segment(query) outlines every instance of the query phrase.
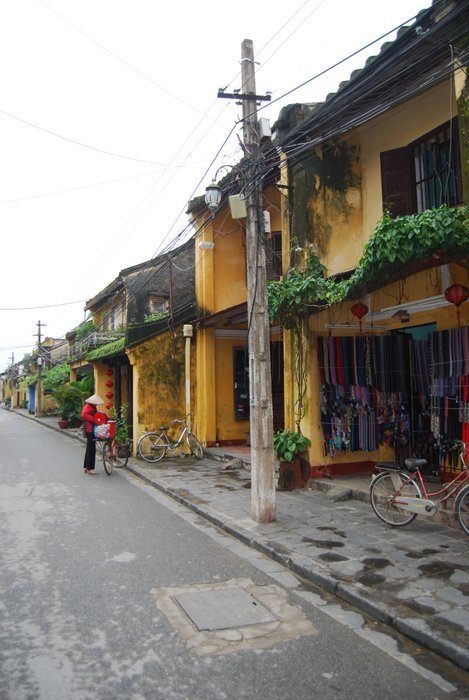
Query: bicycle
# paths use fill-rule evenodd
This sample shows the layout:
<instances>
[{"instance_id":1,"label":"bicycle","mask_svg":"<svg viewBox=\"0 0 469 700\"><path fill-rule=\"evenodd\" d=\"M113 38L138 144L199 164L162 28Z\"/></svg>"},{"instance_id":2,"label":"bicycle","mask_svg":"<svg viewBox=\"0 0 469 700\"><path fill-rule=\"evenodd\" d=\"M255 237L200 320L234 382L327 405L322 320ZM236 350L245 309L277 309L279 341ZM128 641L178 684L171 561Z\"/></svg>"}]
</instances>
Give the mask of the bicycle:
<instances>
[{"instance_id":1,"label":"bicycle","mask_svg":"<svg viewBox=\"0 0 469 700\"><path fill-rule=\"evenodd\" d=\"M434 516L438 511L441 504L446 502L450 497L455 496L454 511L458 524L465 533L469 536L469 465L465 461L466 443L456 439L452 449L458 449L463 469L453 480L445 484L440 490L432 492L428 491L423 479L421 470L427 465L427 459L409 458L405 459L404 466L398 464L383 462L377 464L377 469L382 472L372 480L370 487L370 500L373 511L383 522L392 527L403 527L414 521L417 515Z\"/></svg>"},{"instance_id":2,"label":"bicycle","mask_svg":"<svg viewBox=\"0 0 469 700\"><path fill-rule=\"evenodd\" d=\"M101 442L103 442L102 451L102 457L103 465L107 475L111 475L114 467L123 468L127 466L129 455L129 446L118 442L114 437Z\"/></svg>"},{"instance_id":3,"label":"bicycle","mask_svg":"<svg viewBox=\"0 0 469 700\"><path fill-rule=\"evenodd\" d=\"M168 451L172 451L178 448L182 443L184 439L192 455L197 459L202 459L204 455L203 447L188 427L185 419L174 419L170 424L180 424L181 428L177 441L167 435L168 426L160 426L158 431L152 431L144 433L140 438L137 445L137 451L139 456L145 461L151 463L155 463L161 460Z\"/></svg>"}]
</instances>

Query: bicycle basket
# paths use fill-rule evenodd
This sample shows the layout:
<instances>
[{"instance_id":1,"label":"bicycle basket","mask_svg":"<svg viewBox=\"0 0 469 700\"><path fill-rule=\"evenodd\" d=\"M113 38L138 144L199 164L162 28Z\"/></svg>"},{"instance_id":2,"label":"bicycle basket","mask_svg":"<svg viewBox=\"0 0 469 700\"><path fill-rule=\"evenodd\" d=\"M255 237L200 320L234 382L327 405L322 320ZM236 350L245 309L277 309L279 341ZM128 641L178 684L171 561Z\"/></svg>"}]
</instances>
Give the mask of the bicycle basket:
<instances>
[{"instance_id":1,"label":"bicycle basket","mask_svg":"<svg viewBox=\"0 0 469 700\"><path fill-rule=\"evenodd\" d=\"M110 421L106 423L101 425L94 425L94 435L95 439L102 440L107 440L115 438L115 421Z\"/></svg>"}]
</instances>

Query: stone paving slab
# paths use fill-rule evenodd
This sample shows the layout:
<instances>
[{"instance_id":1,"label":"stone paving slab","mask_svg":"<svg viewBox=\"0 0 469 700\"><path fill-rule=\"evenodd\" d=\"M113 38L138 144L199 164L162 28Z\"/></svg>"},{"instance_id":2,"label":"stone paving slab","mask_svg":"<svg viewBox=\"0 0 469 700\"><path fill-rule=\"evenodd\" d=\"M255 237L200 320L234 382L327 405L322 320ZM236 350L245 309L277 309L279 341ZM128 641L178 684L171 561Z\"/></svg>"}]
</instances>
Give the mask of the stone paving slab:
<instances>
[{"instance_id":1,"label":"stone paving slab","mask_svg":"<svg viewBox=\"0 0 469 700\"><path fill-rule=\"evenodd\" d=\"M331 500L326 493L315 490L277 492L277 520L269 525L255 523L250 518L250 502L249 477L244 468L225 470L223 462L207 458L200 461L189 458L165 458L161 464L151 465L131 459L127 468L160 490L273 560L360 609L367 614L393 626L407 636L447 658L469 671L469 540L462 532L419 518L404 529L390 529L378 520L367 503L356 500L344 502ZM32 419L59 431L54 418Z\"/></svg>"}]
</instances>

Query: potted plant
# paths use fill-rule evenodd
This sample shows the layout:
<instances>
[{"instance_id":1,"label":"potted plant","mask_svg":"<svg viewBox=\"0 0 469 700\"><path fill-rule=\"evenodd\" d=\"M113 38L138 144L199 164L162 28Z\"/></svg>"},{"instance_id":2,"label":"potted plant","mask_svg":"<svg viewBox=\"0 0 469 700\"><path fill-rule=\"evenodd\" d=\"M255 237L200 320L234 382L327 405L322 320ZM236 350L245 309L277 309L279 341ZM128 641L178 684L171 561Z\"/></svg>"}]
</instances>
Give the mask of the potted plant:
<instances>
[{"instance_id":1,"label":"potted plant","mask_svg":"<svg viewBox=\"0 0 469 700\"><path fill-rule=\"evenodd\" d=\"M300 433L285 429L274 434L274 448L280 463L280 469L278 487L287 490L303 487L308 479L303 477L301 465L300 456L307 448L311 446L311 441Z\"/></svg>"},{"instance_id":2,"label":"potted plant","mask_svg":"<svg viewBox=\"0 0 469 700\"><path fill-rule=\"evenodd\" d=\"M71 382L58 386L52 390L58 405L58 411L60 418L58 422L60 428L64 429L70 427L75 427L80 425L82 407L86 397L90 392L90 384L88 379L84 379L79 381Z\"/></svg>"}]
</instances>

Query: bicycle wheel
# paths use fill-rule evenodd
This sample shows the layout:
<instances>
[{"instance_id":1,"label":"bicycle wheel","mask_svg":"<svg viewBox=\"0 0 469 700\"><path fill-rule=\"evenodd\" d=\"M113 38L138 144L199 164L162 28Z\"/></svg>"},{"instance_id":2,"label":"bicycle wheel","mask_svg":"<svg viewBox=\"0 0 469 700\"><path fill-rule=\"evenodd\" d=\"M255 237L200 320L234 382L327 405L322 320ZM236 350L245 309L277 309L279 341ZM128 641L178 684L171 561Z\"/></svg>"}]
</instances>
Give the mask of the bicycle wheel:
<instances>
[{"instance_id":1,"label":"bicycle wheel","mask_svg":"<svg viewBox=\"0 0 469 700\"><path fill-rule=\"evenodd\" d=\"M372 481L370 488L370 500L372 508L375 513L383 522L393 527L402 527L411 523L417 516L417 514L400 508L392 502L392 498L408 477L405 473L397 472L383 472ZM416 481L412 479L401 489L401 496L422 498L422 496L420 488Z\"/></svg>"},{"instance_id":2,"label":"bicycle wheel","mask_svg":"<svg viewBox=\"0 0 469 700\"><path fill-rule=\"evenodd\" d=\"M115 466L119 468L125 468L127 465L129 457L129 446L124 444L116 443L115 462Z\"/></svg>"},{"instance_id":3,"label":"bicycle wheel","mask_svg":"<svg viewBox=\"0 0 469 700\"><path fill-rule=\"evenodd\" d=\"M202 459L204 455L204 451L202 446L198 440L193 433L188 431L186 434L186 441L189 448L193 456L197 459Z\"/></svg>"},{"instance_id":4,"label":"bicycle wheel","mask_svg":"<svg viewBox=\"0 0 469 700\"><path fill-rule=\"evenodd\" d=\"M137 451L140 458L147 462L152 463L157 462L163 458L167 449L167 445L163 438L163 435L155 432L150 432L142 435L138 442Z\"/></svg>"},{"instance_id":5,"label":"bicycle wheel","mask_svg":"<svg viewBox=\"0 0 469 700\"><path fill-rule=\"evenodd\" d=\"M469 535L469 485L463 489L459 493L456 500L455 507L456 518L460 527L464 531L466 535Z\"/></svg>"},{"instance_id":6,"label":"bicycle wheel","mask_svg":"<svg viewBox=\"0 0 469 700\"><path fill-rule=\"evenodd\" d=\"M103 446L102 456L103 464L106 474L110 476L112 474L113 466L115 459L112 453L111 446L109 442L105 442Z\"/></svg>"}]
</instances>

